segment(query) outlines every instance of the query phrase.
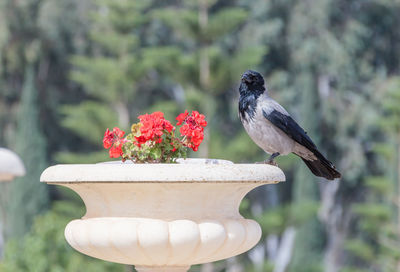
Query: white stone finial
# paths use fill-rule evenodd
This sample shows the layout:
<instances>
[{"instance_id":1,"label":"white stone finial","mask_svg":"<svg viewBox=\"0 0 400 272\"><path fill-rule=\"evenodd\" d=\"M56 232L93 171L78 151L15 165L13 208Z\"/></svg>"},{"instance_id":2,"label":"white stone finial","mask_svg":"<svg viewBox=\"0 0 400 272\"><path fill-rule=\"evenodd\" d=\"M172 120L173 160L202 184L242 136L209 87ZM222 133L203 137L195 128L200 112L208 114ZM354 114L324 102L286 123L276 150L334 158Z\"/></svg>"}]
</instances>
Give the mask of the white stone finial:
<instances>
[{"instance_id":1,"label":"white stone finial","mask_svg":"<svg viewBox=\"0 0 400 272\"><path fill-rule=\"evenodd\" d=\"M0 182L3 181L10 181L14 178L18 176L22 176L25 175L25 168L22 161L18 155L14 152L8 149L0 147Z\"/></svg>"}]
</instances>

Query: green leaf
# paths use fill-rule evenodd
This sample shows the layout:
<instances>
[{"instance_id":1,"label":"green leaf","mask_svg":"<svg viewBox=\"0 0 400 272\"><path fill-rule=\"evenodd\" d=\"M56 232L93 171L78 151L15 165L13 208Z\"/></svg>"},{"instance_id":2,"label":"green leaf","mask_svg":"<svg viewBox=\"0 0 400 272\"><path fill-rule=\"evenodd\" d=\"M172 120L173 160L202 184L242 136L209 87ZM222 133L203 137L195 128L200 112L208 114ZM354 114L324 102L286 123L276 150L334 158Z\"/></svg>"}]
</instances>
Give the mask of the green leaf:
<instances>
[{"instance_id":1,"label":"green leaf","mask_svg":"<svg viewBox=\"0 0 400 272\"><path fill-rule=\"evenodd\" d=\"M203 35L210 40L214 40L224 35L229 33L239 26L238 25L244 22L248 15L247 11L241 8L226 8L212 15L209 21L209 23Z\"/></svg>"},{"instance_id":2,"label":"green leaf","mask_svg":"<svg viewBox=\"0 0 400 272\"><path fill-rule=\"evenodd\" d=\"M106 128L112 128L118 125L116 114L107 104L93 101L85 101L78 105L70 105L61 107L60 111L65 117L62 122L62 126L71 130L84 139L86 139L92 143L101 146L102 144L102 139Z\"/></svg>"},{"instance_id":3,"label":"green leaf","mask_svg":"<svg viewBox=\"0 0 400 272\"><path fill-rule=\"evenodd\" d=\"M157 160L161 158L162 152L161 147L159 146L157 147L152 149L150 154L152 154L150 155L154 158L153 159Z\"/></svg>"},{"instance_id":4,"label":"green leaf","mask_svg":"<svg viewBox=\"0 0 400 272\"><path fill-rule=\"evenodd\" d=\"M345 243L345 248L353 254L359 258L365 261L369 261L375 258L374 253L370 245L359 239L350 239L352 240L347 240Z\"/></svg>"},{"instance_id":5,"label":"green leaf","mask_svg":"<svg viewBox=\"0 0 400 272\"><path fill-rule=\"evenodd\" d=\"M366 185L374 191L383 196L390 195L390 192L391 194L393 188L392 183L392 181L387 178L383 176L373 176L375 177L370 177L366 179Z\"/></svg>"}]
</instances>

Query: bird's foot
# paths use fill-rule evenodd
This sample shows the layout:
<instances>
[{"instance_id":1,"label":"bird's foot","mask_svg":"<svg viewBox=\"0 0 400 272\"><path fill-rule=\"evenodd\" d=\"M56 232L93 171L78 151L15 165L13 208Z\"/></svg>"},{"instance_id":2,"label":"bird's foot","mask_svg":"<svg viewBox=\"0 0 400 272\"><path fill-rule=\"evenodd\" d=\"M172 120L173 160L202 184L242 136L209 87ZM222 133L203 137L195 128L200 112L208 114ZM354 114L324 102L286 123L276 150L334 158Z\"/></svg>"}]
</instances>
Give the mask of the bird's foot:
<instances>
[{"instance_id":1,"label":"bird's foot","mask_svg":"<svg viewBox=\"0 0 400 272\"><path fill-rule=\"evenodd\" d=\"M273 160L267 160L266 159L265 164L267 164L278 167L278 164Z\"/></svg>"},{"instance_id":2,"label":"bird's foot","mask_svg":"<svg viewBox=\"0 0 400 272\"><path fill-rule=\"evenodd\" d=\"M256 162L256 164L267 164L278 167L278 164L273 160L267 159L267 160L260 162Z\"/></svg>"}]
</instances>

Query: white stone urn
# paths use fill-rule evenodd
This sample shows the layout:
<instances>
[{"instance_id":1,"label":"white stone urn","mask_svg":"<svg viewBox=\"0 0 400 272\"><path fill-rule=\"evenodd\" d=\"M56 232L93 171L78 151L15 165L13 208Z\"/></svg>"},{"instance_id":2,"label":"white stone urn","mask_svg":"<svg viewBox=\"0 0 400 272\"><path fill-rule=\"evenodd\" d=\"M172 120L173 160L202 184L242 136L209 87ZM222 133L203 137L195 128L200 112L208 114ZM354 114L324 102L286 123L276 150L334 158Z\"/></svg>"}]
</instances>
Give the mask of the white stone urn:
<instances>
[{"instance_id":1,"label":"white stone urn","mask_svg":"<svg viewBox=\"0 0 400 272\"><path fill-rule=\"evenodd\" d=\"M42 174L41 182L68 187L78 193L86 205L86 214L82 219L74 220L68 224L65 230L65 236L69 244L79 252L97 258L112 262L134 265L139 272L149 271L166 272L187 272L191 265L211 262L231 257L249 251L261 238L261 227L254 221L243 218L239 212L240 202L249 191L261 185L277 183L286 180L283 173L278 167L262 164L235 164L226 161L190 159L189 163L171 164L132 164L112 163L69 165L58 165L47 168Z\"/></svg>"}]
</instances>

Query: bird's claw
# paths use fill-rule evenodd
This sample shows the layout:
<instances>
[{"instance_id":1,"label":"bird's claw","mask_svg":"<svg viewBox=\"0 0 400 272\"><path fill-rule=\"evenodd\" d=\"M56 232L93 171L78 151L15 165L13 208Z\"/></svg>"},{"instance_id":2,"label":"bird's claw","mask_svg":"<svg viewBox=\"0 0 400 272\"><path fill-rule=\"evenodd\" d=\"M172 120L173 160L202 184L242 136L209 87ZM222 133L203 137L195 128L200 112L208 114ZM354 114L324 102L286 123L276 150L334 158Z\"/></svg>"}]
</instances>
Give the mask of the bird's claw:
<instances>
[{"instance_id":1,"label":"bird's claw","mask_svg":"<svg viewBox=\"0 0 400 272\"><path fill-rule=\"evenodd\" d=\"M269 160L267 160L260 162L256 162L256 164L267 164L278 167L278 165L275 161L271 160L267 159Z\"/></svg>"},{"instance_id":2,"label":"bird's claw","mask_svg":"<svg viewBox=\"0 0 400 272\"><path fill-rule=\"evenodd\" d=\"M271 160L273 161L267 160L265 163L270 165L278 167L278 165L275 161Z\"/></svg>"}]
</instances>

